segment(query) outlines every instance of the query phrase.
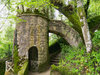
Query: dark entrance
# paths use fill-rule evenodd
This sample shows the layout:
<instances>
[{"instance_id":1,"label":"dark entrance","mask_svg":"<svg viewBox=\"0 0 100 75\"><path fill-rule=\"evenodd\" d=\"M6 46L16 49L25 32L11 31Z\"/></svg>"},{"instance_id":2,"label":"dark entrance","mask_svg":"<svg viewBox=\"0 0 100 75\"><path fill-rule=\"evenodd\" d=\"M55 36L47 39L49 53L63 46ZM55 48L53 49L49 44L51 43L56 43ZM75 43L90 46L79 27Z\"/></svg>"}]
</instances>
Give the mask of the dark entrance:
<instances>
[{"instance_id":1,"label":"dark entrance","mask_svg":"<svg viewBox=\"0 0 100 75\"><path fill-rule=\"evenodd\" d=\"M38 52L37 48L33 46L33 48L32 46L29 50L29 55L28 53L29 57L29 71L35 72L38 71Z\"/></svg>"}]
</instances>

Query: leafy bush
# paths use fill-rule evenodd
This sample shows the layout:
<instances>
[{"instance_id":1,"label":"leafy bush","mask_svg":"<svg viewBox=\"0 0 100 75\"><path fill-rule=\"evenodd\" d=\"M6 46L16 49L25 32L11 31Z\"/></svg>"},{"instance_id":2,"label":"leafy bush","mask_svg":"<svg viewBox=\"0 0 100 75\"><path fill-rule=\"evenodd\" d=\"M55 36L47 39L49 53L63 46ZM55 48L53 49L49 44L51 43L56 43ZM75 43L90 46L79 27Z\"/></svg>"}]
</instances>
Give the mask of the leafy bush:
<instances>
[{"instance_id":1,"label":"leafy bush","mask_svg":"<svg viewBox=\"0 0 100 75\"><path fill-rule=\"evenodd\" d=\"M100 46L100 30L97 30L94 34L94 36L92 40L93 42L94 47L98 46L99 48Z\"/></svg>"},{"instance_id":2,"label":"leafy bush","mask_svg":"<svg viewBox=\"0 0 100 75\"><path fill-rule=\"evenodd\" d=\"M9 56L10 58L12 54L11 50L12 52L13 44L13 33L14 29L10 27L6 28L8 29L2 31L0 34L0 75L4 75L5 69L5 61L10 59ZM5 60L5 58L6 58L6 59Z\"/></svg>"},{"instance_id":3,"label":"leafy bush","mask_svg":"<svg viewBox=\"0 0 100 75\"><path fill-rule=\"evenodd\" d=\"M14 73L17 74L20 69L19 62L20 64L20 59L18 55L18 49L16 45L14 48L14 56L13 54L14 60Z\"/></svg>"},{"instance_id":4,"label":"leafy bush","mask_svg":"<svg viewBox=\"0 0 100 75\"><path fill-rule=\"evenodd\" d=\"M83 46L82 48L82 45L77 48L71 47L66 45L62 45L62 50L63 60L62 58L59 64L59 65L63 67L62 65L69 67L71 67L68 69L72 72L79 73L77 74L84 75L96 75L100 73L100 66L99 68L100 64L100 50L96 51L95 50L90 53L86 53L85 47Z\"/></svg>"},{"instance_id":5,"label":"leafy bush","mask_svg":"<svg viewBox=\"0 0 100 75\"><path fill-rule=\"evenodd\" d=\"M100 16L95 16L95 17L88 19L89 30L90 29L93 33L96 29L100 29L100 25L99 27L100 21Z\"/></svg>"},{"instance_id":6,"label":"leafy bush","mask_svg":"<svg viewBox=\"0 0 100 75\"><path fill-rule=\"evenodd\" d=\"M51 71L57 71L61 73L61 75L79 75L77 73L73 72L69 69L69 67L62 65L58 66L52 65L51 67Z\"/></svg>"},{"instance_id":7,"label":"leafy bush","mask_svg":"<svg viewBox=\"0 0 100 75\"><path fill-rule=\"evenodd\" d=\"M7 41L3 41L0 46L0 50L1 56L2 58L2 55L6 55L4 56L7 57L11 56L11 52L13 47L13 42ZM4 53L3 54L3 52L4 52Z\"/></svg>"},{"instance_id":8,"label":"leafy bush","mask_svg":"<svg viewBox=\"0 0 100 75\"><path fill-rule=\"evenodd\" d=\"M100 15L100 11L99 13L100 9L100 0L90 0L90 3L88 11L88 16L89 18L92 17Z\"/></svg>"},{"instance_id":9,"label":"leafy bush","mask_svg":"<svg viewBox=\"0 0 100 75\"><path fill-rule=\"evenodd\" d=\"M3 31L5 32L0 33L1 37L0 35L0 59L4 58L5 57L10 57L12 55L13 41L13 36L14 28L10 26L5 30Z\"/></svg>"},{"instance_id":10,"label":"leafy bush","mask_svg":"<svg viewBox=\"0 0 100 75\"><path fill-rule=\"evenodd\" d=\"M5 57L10 57L12 55L12 51L11 53L13 46L13 42L7 41L2 41L4 42L0 42L0 59L1 59Z\"/></svg>"},{"instance_id":11,"label":"leafy bush","mask_svg":"<svg viewBox=\"0 0 100 75\"><path fill-rule=\"evenodd\" d=\"M5 61L4 60L0 60L0 75L4 75L5 71Z\"/></svg>"}]
</instances>

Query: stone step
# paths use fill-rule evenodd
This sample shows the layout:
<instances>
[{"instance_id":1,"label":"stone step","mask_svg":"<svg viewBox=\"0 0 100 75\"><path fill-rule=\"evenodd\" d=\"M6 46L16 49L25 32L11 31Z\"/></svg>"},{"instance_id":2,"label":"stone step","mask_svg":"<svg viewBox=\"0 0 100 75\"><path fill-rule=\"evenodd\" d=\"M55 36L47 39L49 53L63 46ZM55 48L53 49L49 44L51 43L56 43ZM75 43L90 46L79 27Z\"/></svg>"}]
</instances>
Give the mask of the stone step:
<instances>
[{"instance_id":1,"label":"stone step","mask_svg":"<svg viewBox=\"0 0 100 75\"><path fill-rule=\"evenodd\" d=\"M55 62L49 64L54 65L52 64L57 65L60 63L53 63Z\"/></svg>"},{"instance_id":2,"label":"stone step","mask_svg":"<svg viewBox=\"0 0 100 75\"><path fill-rule=\"evenodd\" d=\"M50 61L55 60L60 60L60 58L54 58Z\"/></svg>"},{"instance_id":3,"label":"stone step","mask_svg":"<svg viewBox=\"0 0 100 75\"><path fill-rule=\"evenodd\" d=\"M50 64L53 65L53 64L57 66L59 65L59 61L61 57L61 53L60 53L56 55L51 58Z\"/></svg>"},{"instance_id":4,"label":"stone step","mask_svg":"<svg viewBox=\"0 0 100 75\"><path fill-rule=\"evenodd\" d=\"M59 60L55 59L50 61L51 62L55 61L59 62Z\"/></svg>"}]
</instances>

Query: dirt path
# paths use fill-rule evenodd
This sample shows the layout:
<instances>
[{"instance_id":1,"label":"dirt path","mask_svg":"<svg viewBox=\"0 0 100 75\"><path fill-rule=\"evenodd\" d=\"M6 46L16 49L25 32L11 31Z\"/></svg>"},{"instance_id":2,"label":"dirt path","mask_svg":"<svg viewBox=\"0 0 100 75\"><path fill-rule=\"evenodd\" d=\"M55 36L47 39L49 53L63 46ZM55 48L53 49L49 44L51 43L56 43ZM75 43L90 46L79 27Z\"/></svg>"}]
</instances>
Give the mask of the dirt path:
<instances>
[{"instance_id":1,"label":"dirt path","mask_svg":"<svg viewBox=\"0 0 100 75\"><path fill-rule=\"evenodd\" d=\"M30 72L29 73L28 75L50 75L50 73L51 69L50 69L46 71L41 73L36 73L38 72L34 73Z\"/></svg>"}]
</instances>

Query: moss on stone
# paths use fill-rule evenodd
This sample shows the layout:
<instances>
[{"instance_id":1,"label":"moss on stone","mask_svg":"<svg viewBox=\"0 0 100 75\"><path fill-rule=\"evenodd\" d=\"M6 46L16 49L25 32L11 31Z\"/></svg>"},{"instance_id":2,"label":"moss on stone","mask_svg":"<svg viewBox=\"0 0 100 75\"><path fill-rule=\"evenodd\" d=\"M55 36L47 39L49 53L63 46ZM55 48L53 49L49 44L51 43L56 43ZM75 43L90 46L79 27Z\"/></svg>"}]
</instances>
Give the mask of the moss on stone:
<instances>
[{"instance_id":1,"label":"moss on stone","mask_svg":"<svg viewBox=\"0 0 100 75\"><path fill-rule=\"evenodd\" d=\"M18 50L17 46L14 46L14 56L13 54L14 62L14 66L13 70L14 68L14 73L17 74L20 69L19 62L20 62L19 58L20 59L18 55Z\"/></svg>"},{"instance_id":2,"label":"moss on stone","mask_svg":"<svg viewBox=\"0 0 100 75\"><path fill-rule=\"evenodd\" d=\"M27 68L28 70L28 61L29 60L21 61L19 56L18 55L18 49L16 45L14 48L14 56L13 54L14 60L14 69L13 67L14 71L14 75L27 75L27 70L28 72ZM18 65L21 64L22 64L22 62L24 63L22 67Z\"/></svg>"},{"instance_id":3,"label":"moss on stone","mask_svg":"<svg viewBox=\"0 0 100 75\"><path fill-rule=\"evenodd\" d=\"M18 71L18 75L27 75L28 73L28 60L26 60L22 67L21 66L19 73Z\"/></svg>"},{"instance_id":4,"label":"moss on stone","mask_svg":"<svg viewBox=\"0 0 100 75\"><path fill-rule=\"evenodd\" d=\"M48 21L50 21L50 19L43 15L34 13L23 13L20 15L18 15L18 17L25 16L38 16L43 18L47 20Z\"/></svg>"},{"instance_id":5,"label":"moss on stone","mask_svg":"<svg viewBox=\"0 0 100 75\"><path fill-rule=\"evenodd\" d=\"M82 38L84 36L82 36L81 23L79 17L77 14L78 13L74 13L70 15L69 15L68 19L75 25L71 26L79 33Z\"/></svg>"},{"instance_id":6,"label":"moss on stone","mask_svg":"<svg viewBox=\"0 0 100 75\"><path fill-rule=\"evenodd\" d=\"M28 65L28 61L25 61L25 62L22 67L18 65L21 63L20 58L18 55L18 49L16 45L14 48L14 56L13 54L14 60L14 69L13 67L14 71L14 74L17 75L17 74L20 75L26 75L24 74L26 69Z\"/></svg>"},{"instance_id":7,"label":"moss on stone","mask_svg":"<svg viewBox=\"0 0 100 75\"><path fill-rule=\"evenodd\" d=\"M52 65L51 68L51 75L52 75L52 72L56 72L55 71L60 73L62 75L79 75L75 72L70 71L69 67L61 65L59 66Z\"/></svg>"}]
</instances>

